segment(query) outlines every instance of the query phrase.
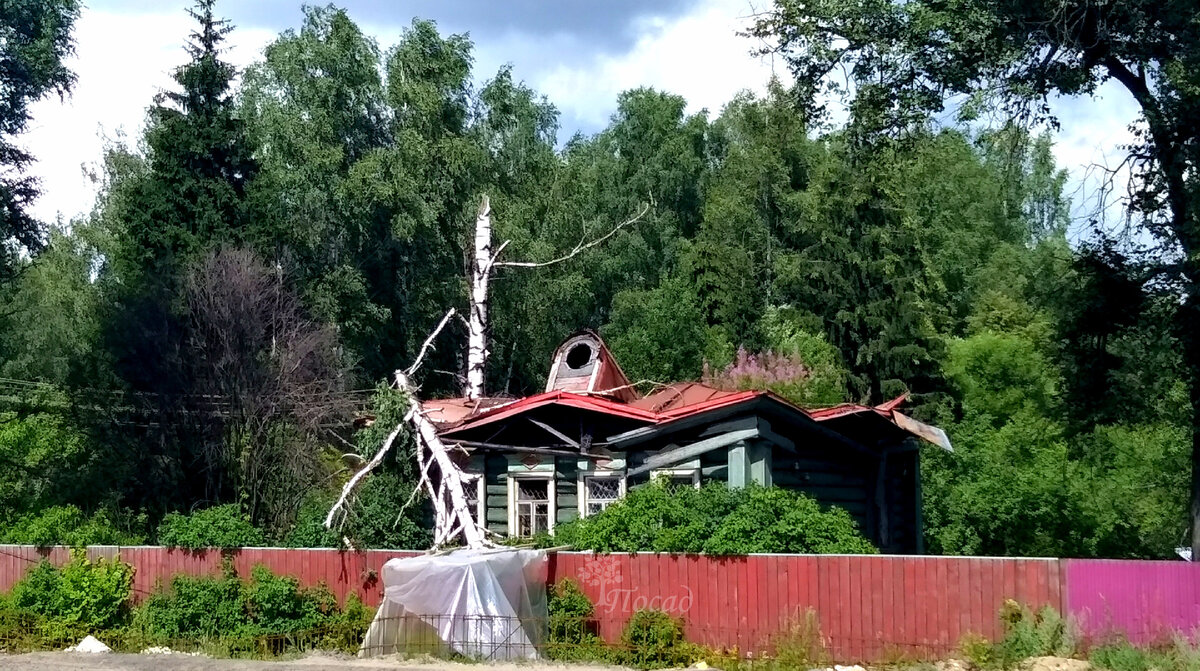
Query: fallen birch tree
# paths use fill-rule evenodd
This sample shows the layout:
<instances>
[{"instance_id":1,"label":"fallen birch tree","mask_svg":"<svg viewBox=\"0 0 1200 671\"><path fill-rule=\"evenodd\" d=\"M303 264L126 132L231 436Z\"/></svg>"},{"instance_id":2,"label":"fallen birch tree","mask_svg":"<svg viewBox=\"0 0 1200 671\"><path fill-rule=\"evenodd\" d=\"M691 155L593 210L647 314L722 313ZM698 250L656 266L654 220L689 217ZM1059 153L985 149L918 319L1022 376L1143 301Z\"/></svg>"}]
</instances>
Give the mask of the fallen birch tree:
<instances>
[{"instance_id":1,"label":"fallen birch tree","mask_svg":"<svg viewBox=\"0 0 1200 671\"><path fill-rule=\"evenodd\" d=\"M465 492L465 474L451 456L451 449L464 449L448 446L440 440L435 424L425 416L416 386L411 381L436 338L456 312L452 307L422 345L414 362L407 370L396 370L393 384L405 397L409 406L402 422L390 433L374 456L346 482L339 497L327 514L324 525L328 530L343 524L355 491L364 479L382 463L407 423L413 431L419 480L406 505L411 504L422 489L430 497L435 523L433 549L440 548L461 534L468 548L476 549L496 546L489 538L484 520L476 520L471 513ZM500 261L500 256L510 241L506 240L493 251L490 199L483 195L476 219L469 312L466 321L468 336L468 356L465 397L477 403L484 397L486 364L489 352L487 340L488 294L492 273L499 267L540 268L562 263L604 242L621 230L639 221L650 209L645 204L635 216L615 226L602 236L578 244L570 251L549 261ZM343 542L350 547L350 541L343 536Z\"/></svg>"}]
</instances>

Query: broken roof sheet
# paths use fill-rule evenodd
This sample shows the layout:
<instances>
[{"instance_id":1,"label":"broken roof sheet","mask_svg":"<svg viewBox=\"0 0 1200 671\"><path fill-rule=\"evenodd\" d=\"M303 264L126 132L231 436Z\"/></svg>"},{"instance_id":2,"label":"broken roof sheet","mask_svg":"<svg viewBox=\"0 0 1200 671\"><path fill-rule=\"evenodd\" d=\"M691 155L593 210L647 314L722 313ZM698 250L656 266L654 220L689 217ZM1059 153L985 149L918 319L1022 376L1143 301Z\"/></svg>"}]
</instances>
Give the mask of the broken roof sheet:
<instances>
[{"instance_id":1,"label":"broken roof sheet","mask_svg":"<svg viewBox=\"0 0 1200 671\"><path fill-rule=\"evenodd\" d=\"M629 403L622 403L598 396L566 391L546 392L515 401L508 399L485 399L471 412L463 399L453 399L427 402L424 407L431 408L429 418L440 424L442 433L448 437L525 413L534 409L553 405L589 411L633 421L648 426L666 426L680 420L765 399L821 423L844 424L844 418L864 414L899 431L950 450L950 442L943 431L903 415L894 409L904 401L905 395L876 407L852 404L809 410L800 408L769 391L731 391L719 390L700 383L679 383Z\"/></svg>"}]
</instances>

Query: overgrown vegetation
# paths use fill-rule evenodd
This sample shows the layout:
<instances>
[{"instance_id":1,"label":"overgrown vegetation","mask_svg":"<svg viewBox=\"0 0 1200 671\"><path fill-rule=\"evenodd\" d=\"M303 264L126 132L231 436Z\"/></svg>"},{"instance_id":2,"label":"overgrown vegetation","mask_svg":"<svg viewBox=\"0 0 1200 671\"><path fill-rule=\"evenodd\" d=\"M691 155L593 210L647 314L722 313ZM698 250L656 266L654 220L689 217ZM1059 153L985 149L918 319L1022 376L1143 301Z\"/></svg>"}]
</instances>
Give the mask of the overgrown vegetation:
<instances>
[{"instance_id":1,"label":"overgrown vegetation","mask_svg":"<svg viewBox=\"0 0 1200 671\"><path fill-rule=\"evenodd\" d=\"M1004 634L1000 641L993 643L977 635L966 635L959 645L963 654L975 667L982 669L1009 669L1028 658L1045 656L1072 657L1079 651L1077 636L1066 619L1053 609L1047 606L1036 612L1010 599L1004 603L1000 613Z\"/></svg>"},{"instance_id":2,"label":"overgrown vegetation","mask_svg":"<svg viewBox=\"0 0 1200 671\"><path fill-rule=\"evenodd\" d=\"M848 513L837 507L824 510L812 499L802 494L774 487L751 486L745 489L731 489L720 483L709 484L700 489L653 483L648 486L635 488L621 501L592 516L561 525L553 538L544 542L603 552L701 552L717 555L760 553L829 553L868 554L878 552L863 536Z\"/></svg>"},{"instance_id":3,"label":"overgrown vegetation","mask_svg":"<svg viewBox=\"0 0 1200 671\"><path fill-rule=\"evenodd\" d=\"M128 623L133 572L130 566L117 560L89 560L82 551L75 551L67 563L59 568L47 561L39 563L14 585L3 605L17 611L22 611L44 618L44 635L60 639L64 634L85 631L110 631L124 626Z\"/></svg>"},{"instance_id":4,"label":"overgrown vegetation","mask_svg":"<svg viewBox=\"0 0 1200 671\"><path fill-rule=\"evenodd\" d=\"M350 472L343 454L372 452L395 419L387 392L376 394L375 424L353 438L348 427L367 390L410 360L448 306L464 312L474 207L483 192L491 196L498 239L524 259L547 260L653 204L645 219L551 271L499 274L491 310L488 393L527 394L544 389L547 355L571 331L596 327L631 378L662 383L703 378L725 388L767 387L798 403L882 402L909 391L908 413L946 428L957 450L922 458L926 547L937 553L1165 558L1188 539L1187 498L1197 374L1195 254L1179 257L1198 208L1167 208L1194 200L1194 132L1191 76L1190 15L1158 3L1040 4L1009 22L1013 4L959 12L931 3L775 2L752 28L795 67L793 83L737 95L719 110L690 114L687 99L644 87L621 93L605 128L561 142L557 108L508 69L479 73L470 39L415 19L392 44L380 45L336 6L311 6L239 77L221 55L238 38L208 0L197 1L188 59L150 110L142 136L113 142L98 159L98 197L88 214L57 228L29 217L29 157L12 149L36 98L71 88L65 63L78 2L35 0L1 17L16 87L3 121L4 183L16 195L0 225L0 539L41 544L151 541L168 515L233 506L256 527L228 537L162 529L175 544L224 544L260 537L273 544L324 546L341 542L319 524L326 505ZM1107 228L1073 230L1067 175L1054 161L1053 134L1036 135L1007 118L984 124L979 97L966 101L961 121L941 114L943 85L964 93L1003 92L1011 110L1029 111L1043 93L1087 93L1097 74L1124 61L1157 80L1147 96L1169 147L1189 147L1175 162L1160 163L1156 138L1138 136L1148 161L1128 213L1152 235L1112 240ZM830 539L805 535L794 522L759 524L777 504L764 499L729 524L730 536L690 511L663 513L703 537L611 527L614 538L585 537L582 547L675 549L842 548L846 525L828 516ZM419 503L396 518L415 481L410 451L400 448L363 490L343 533L364 548L427 546L429 518ZM845 124L820 117L823 64L848 49L791 50L792 41L827 37L841 29L878 38L850 41L871 56ZM439 342L418 381L425 395L458 394L463 352ZM1095 25L1111 26L1112 50L1075 56ZM1038 17L1071 17L1064 31L1044 31Z\"/></svg>"},{"instance_id":5,"label":"overgrown vegetation","mask_svg":"<svg viewBox=\"0 0 1200 671\"><path fill-rule=\"evenodd\" d=\"M188 515L169 513L158 528L157 536L160 545L192 549L258 547L266 546L266 539L262 531L255 527L235 503L194 512Z\"/></svg>"},{"instance_id":6,"label":"overgrown vegetation","mask_svg":"<svg viewBox=\"0 0 1200 671\"><path fill-rule=\"evenodd\" d=\"M352 594L342 609L325 587L301 588L294 578L276 576L262 566L253 568L249 582L236 575L227 561L221 576L178 576L135 606L132 602L132 567L117 560L88 560L83 552L77 552L61 568L45 561L33 567L0 601L0 638L8 650L33 649L59 649L91 634L116 648L137 651L151 644L232 656L279 654L286 651L318 648L356 652L374 614Z\"/></svg>"}]
</instances>

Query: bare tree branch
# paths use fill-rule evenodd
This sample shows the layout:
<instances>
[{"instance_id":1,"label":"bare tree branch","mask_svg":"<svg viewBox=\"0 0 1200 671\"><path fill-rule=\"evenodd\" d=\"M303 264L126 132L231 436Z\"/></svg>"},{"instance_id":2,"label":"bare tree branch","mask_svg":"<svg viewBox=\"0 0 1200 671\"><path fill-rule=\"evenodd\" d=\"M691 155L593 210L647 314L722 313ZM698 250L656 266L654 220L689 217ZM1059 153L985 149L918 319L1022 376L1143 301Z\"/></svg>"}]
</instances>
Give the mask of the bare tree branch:
<instances>
[{"instance_id":1,"label":"bare tree branch","mask_svg":"<svg viewBox=\"0 0 1200 671\"><path fill-rule=\"evenodd\" d=\"M649 204L643 204L641 210L633 217L617 225L604 235L589 242L580 242L570 252L552 260L541 262L499 261L493 260L491 266L496 267L510 267L539 268L557 264L570 259L584 251L602 243L623 229L637 222L644 217L649 210ZM506 241L501 248L508 244Z\"/></svg>"}]
</instances>

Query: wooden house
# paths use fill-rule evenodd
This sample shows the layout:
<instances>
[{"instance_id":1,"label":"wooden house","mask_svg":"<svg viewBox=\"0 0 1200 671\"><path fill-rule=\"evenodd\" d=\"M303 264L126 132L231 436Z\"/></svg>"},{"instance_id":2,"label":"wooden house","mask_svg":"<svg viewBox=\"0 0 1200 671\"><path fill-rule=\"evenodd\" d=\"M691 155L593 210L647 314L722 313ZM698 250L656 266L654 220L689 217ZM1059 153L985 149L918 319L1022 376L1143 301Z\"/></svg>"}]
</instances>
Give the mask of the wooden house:
<instances>
[{"instance_id":1,"label":"wooden house","mask_svg":"<svg viewBox=\"0 0 1200 671\"><path fill-rule=\"evenodd\" d=\"M917 553L922 551L919 462L922 442L951 450L944 432L910 418L896 410L903 398L874 407L849 404L806 411L767 391L722 391L697 383L678 383L644 396L638 394L598 335L583 331L568 339L555 353L545 393L521 399L448 399L425 402L427 417L437 423L443 442L464 447L464 466L471 479L468 496L477 516L498 534L521 536L554 531L555 525L602 510L633 488L662 477L680 485L697 486L716 480L735 488L754 483L798 489L827 506L843 506L858 522L863 532L885 553Z\"/></svg>"}]
</instances>

